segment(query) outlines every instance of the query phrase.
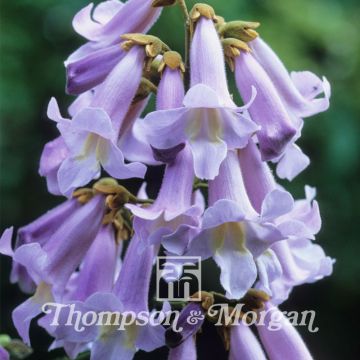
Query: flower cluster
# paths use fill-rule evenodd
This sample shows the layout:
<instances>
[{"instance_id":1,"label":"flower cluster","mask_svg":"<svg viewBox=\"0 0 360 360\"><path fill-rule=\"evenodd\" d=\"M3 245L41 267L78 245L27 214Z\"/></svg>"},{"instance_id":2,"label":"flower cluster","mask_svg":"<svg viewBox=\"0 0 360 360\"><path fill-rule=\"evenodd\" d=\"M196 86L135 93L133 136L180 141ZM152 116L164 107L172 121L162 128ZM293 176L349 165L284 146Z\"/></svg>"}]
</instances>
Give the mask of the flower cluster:
<instances>
[{"instance_id":1,"label":"flower cluster","mask_svg":"<svg viewBox=\"0 0 360 360\"><path fill-rule=\"evenodd\" d=\"M149 311L151 275L155 258L160 252L166 256L199 256L202 260L213 259L220 271L220 282L224 292L222 299L253 304L279 312L277 306L287 299L293 287L318 280L331 274L333 262L313 240L322 226L314 189L306 186L304 199L296 200L277 183L268 164L275 163L278 178L292 180L309 165L309 159L296 144L304 124L303 118L325 111L329 107L330 87L328 82L307 71L288 73L280 59L257 33L259 23L243 21L225 22L208 4L196 4L188 14L184 1L178 1L186 17L189 59L184 59L158 38L147 33L165 7L176 2L163 0L107 0L94 7L92 3L74 15L73 28L88 41L66 59L67 92L77 96L64 118L54 97L49 102L48 117L56 123L60 136L45 145L40 161L39 174L46 178L49 193L68 197L63 203L17 231L16 242L12 245L12 228L6 230L1 237L0 252L12 258L11 281L31 296L13 311L13 322L24 342L30 344L29 331L31 320L41 315L37 322L55 339L50 349L62 347L72 359L84 351L91 350L91 359L131 359L138 350L150 351L167 344L170 348L169 359L196 359L195 335L201 325L185 330L175 342L159 319L156 325L139 326L133 323L118 332L112 320L101 326L88 326L82 333L65 324L68 314L65 309L55 327L52 314L42 312L45 303L75 304L77 311L110 312ZM284 327L273 333L265 327L258 327L260 342L249 327L242 325L228 327L225 345L229 347L231 359L266 359L265 351L270 359L311 359L310 353L296 330L283 319ZM115 179L144 178L148 166L163 165L165 169L160 190L155 200L148 199L144 185L135 197ZM225 62L233 73L243 105L237 106L228 87ZM183 311L182 316L195 309L206 315L209 297L198 303L190 301ZM152 93L156 93L156 109L141 117Z\"/></svg>"}]
</instances>

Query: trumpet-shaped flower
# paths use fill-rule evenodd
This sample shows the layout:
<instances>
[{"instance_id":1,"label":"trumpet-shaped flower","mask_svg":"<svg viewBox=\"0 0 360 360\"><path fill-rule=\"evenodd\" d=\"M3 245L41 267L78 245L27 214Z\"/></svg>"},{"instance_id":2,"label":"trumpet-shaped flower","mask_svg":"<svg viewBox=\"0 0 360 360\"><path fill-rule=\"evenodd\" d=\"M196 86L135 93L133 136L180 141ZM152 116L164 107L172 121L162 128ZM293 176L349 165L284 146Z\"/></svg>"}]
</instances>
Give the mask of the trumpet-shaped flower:
<instances>
[{"instance_id":1,"label":"trumpet-shaped flower","mask_svg":"<svg viewBox=\"0 0 360 360\"><path fill-rule=\"evenodd\" d=\"M101 2L94 10L94 5L91 3L76 14L73 21L73 26L78 33L89 40L86 44L82 46L76 51L66 60L65 64L67 72L67 91L72 94L79 94L91 89L102 83L115 66L122 60L125 55L125 51L120 47L120 35L127 33L139 33L146 32L153 24L160 14L161 8L152 8L151 1L137 0L129 0L124 5L121 1L113 0Z\"/></svg>"},{"instance_id":2,"label":"trumpet-shaped flower","mask_svg":"<svg viewBox=\"0 0 360 360\"><path fill-rule=\"evenodd\" d=\"M261 213L256 212L251 204L246 192L236 152L229 152L227 157L221 166L219 175L209 183L209 207L203 215L202 230L190 245L189 254L200 255L204 258L213 257L221 271L221 284L230 296L234 298L241 298L256 280L257 274L255 259L259 256L276 241L282 240L284 237L275 224L275 219L291 210L293 205L292 197L285 191L275 190L269 193L262 202Z\"/></svg>"},{"instance_id":3,"label":"trumpet-shaped flower","mask_svg":"<svg viewBox=\"0 0 360 360\"><path fill-rule=\"evenodd\" d=\"M194 176L192 155L189 148L185 147L177 156L172 163L167 165L160 191L154 204L145 208L130 204L126 205L132 212L135 216L134 223L134 229L143 242L143 246L156 245L162 244L169 252L179 255L183 253L191 240L199 230L200 218L204 208L198 203L193 204L193 186Z\"/></svg>"},{"instance_id":4,"label":"trumpet-shaped flower","mask_svg":"<svg viewBox=\"0 0 360 360\"><path fill-rule=\"evenodd\" d=\"M203 179L214 179L218 174L220 165L225 158L228 150L241 148L247 145L248 139L260 128L255 124L244 113L254 99L249 99L249 104L240 108L234 104L228 91L225 72L224 57L219 38L212 20L202 16L197 23L191 47L191 82L192 86L185 96L182 107L172 109L155 111L147 115L143 122L144 131L150 144L157 149L169 149L186 142L188 143L193 154L195 175Z\"/></svg>"},{"instance_id":5,"label":"trumpet-shaped flower","mask_svg":"<svg viewBox=\"0 0 360 360\"><path fill-rule=\"evenodd\" d=\"M140 326L133 323L125 326L123 330L118 329L119 325L114 319L108 324L87 326L84 332L77 332L74 327L65 325L67 316L66 311L61 316L55 334L57 339L69 342L91 344L91 359L105 358L111 360L120 359L132 359L137 350L151 351L165 343L164 336L165 329L159 324L148 324ZM152 266L155 254L153 247L149 247L144 250L139 239L135 236L131 241L128 249L118 278L111 292L99 292L91 296L84 302L76 302L77 308L81 312L92 311L98 313L106 311L117 312L122 317L126 311L132 311L136 313L148 312L148 295ZM141 261L138 260L141 255Z\"/></svg>"}]
</instances>

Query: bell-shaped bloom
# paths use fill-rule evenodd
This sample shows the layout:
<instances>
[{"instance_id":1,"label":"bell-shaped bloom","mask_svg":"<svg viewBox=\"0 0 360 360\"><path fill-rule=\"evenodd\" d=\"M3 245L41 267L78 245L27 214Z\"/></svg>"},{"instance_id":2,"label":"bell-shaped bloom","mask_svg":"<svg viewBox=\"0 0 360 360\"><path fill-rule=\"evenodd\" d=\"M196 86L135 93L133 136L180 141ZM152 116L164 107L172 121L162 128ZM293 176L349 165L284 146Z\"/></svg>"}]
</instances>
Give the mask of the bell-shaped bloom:
<instances>
[{"instance_id":1,"label":"bell-shaped bloom","mask_svg":"<svg viewBox=\"0 0 360 360\"><path fill-rule=\"evenodd\" d=\"M241 298L254 283L257 276L255 260L260 255L276 241L285 239L275 224L276 218L290 211L293 206L292 197L286 191L276 190L269 193L263 200L260 214L255 210L251 204L246 191L236 151L230 151L226 159L221 166L219 175L209 183L209 207L203 214L202 231L192 242L189 249L189 254L201 256L205 258L212 257L221 269L221 283L228 295L233 298Z\"/></svg>"},{"instance_id":2,"label":"bell-shaped bloom","mask_svg":"<svg viewBox=\"0 0 360 360\"><path fill-rule=\"evenodd\" d=\"M120 259L119 254L122 247L116 243L114 228L109 224L101 227L93 243L87 253L78 271L74 272L68 282L66 287L66 291L60 302L65 305L80 301L84 301L92 295L98 292L111 292L114 284L115 279L120 263ZM56 340L51 346L49 350L54 348L63 347L72 358L76 358L77 354L87 348L87 343L77 343ZM54 318L54 313L50 312L39 320L39 325L45 328L49 334L56 337L56 325L52 325Z\"/></svg>"},{"instance_id":3,"label":"bell-shaped bloom","mask_svg":"<svg viewBox=\"0 0 360 360\"><path fill-rule=\"evenodd\" d=\"M65 62L67 73L67 91L72 94L80 94L97 86L103 81L117 64L121 61L126 52L120 46L120 35L127 33L139 33L146 32L153 24L160 14L162 8L152 8L151 1L137 0L129 0L124 5L121 1L113 0L101 2L95 9L92 2L76 14L73 21L73 25L75 30L89 41L72 54Z\"/></svg>"},{"instance_id":4,"label":"bell-shaped bloom","mask_svg":"<svg viewBox=\"0 0 360 360\"><path fill-rule=\"evenodd\" d=\"M168 360L196 360L197 358L196 346L194 337L190 337L178 346L169 350Z\"/></svg>"},{"instance_id":5,"label":"bell-shaped bloom","mask_svg":"<svg viewBox=\"0 0 360 360\"><path fill-rule=\"evenodd\" d=\"M75 214L75 213L81 206L79 202L75 199L66 201L43 215L33 222L23 227L19 228L14 250L5 252L2 248L0 252L5 255L13 257L13 252L23 245L33 243L37 243L43 246L57 229L61 223ZM12 283L18 283L21 290L27 293L31 293L35 291L36 286L33 279L29 274L25 267L13 260L10 279ZM12 242L8 242L8 246L10 246Z\"/></svg>"},{"instance_id":6,"label":"bell-shaped bloom","mask_svg":"<svg viewBox=\"0 0 360 360\"><path fill-rule=\"evenodd\" d=\"M314 236L320 230L321 222L317 203L314 199L315 193L314 189L306 187L306 199L295 201L294 209L282 218L283 224L279 226L284 234L288 235L287 240L274 244L271 249L276 258L273 262L268 262L264 267L264 271L260 271L259 281L271 290L272 296L272 301L277 304L281 303L287 299L293 287L306 283L312 283L332 274L334 260L327 256L321 246L313 243ZM281 272L277 273L269 269L274 268L274 261L279 263L281 267ZM266 271L265 280L262 274Z\"/></svg>"},{"instance_id":7,"label":"bell-shaped bloom","mask_svg":"<svg viewBox=\"0 0 360 360\"><path fill-rule=\"evenodd\" d=\"M240 322L237 324L232 326L231 328L230 347L229 360L266 360L266 357L260 344L255 335L249 326Z\"/></svg>"},{"instance_id":8,"label":"bell-shaped bloom","mask_svg":"<svg viewBox=\"0 0 360 360\"><path fill-rule=\"evenodd\" d=\"M249 43L254 55L268 75L273 83L278 93L288 110L297 117L302 118L311 116L327 110L329 106L330 92L330 85L324 77L321 79L309 71L295 72L289 74L282 62L272 49L259 37ZM320 98L316 97L323 93L324 97Z\"/></svg>"},{"instance_id":9,"label":"bell-shaped bloom","mask_svg":"<svg viewBox=\"0 0 360 360\"><path fill-rule=\"evenodd\" d=\"M26 344L30 342L28 333L31 320L41 312L41 306L45 303L54 299L61 299L64 293L67 282L76 269L81 263L85 255L93 242L100 227L104 215L105 205L103 196L97 195L86 204L80 207L73 215L57 226L55 230L43 245L37 242L28 243L17 248L13 255L14 261L25 267L28 273L37 286L35 294L30 298L16 308L13 313L13 320L16 328Z\"/></svg>"},{"instance_id":10,"label":"bell-shaped bloom","mask_svg":"<svg viewBox=\"0 0 360 360\"><path fill-rule=\"evenodd\" d=\"M61 191L60 191L57 177L58 171L62 163L69 155L69 150L63 138L64 137L59 136L45 145L40 159L39 174L46 178L47 188L49 192L55 195L61 195Z\"/></svg>"},{"instance_id":11,"label":"bell-shaped bloom","mask_svg":"<svg viewBox=\"0 0 360 360\"><path fill-rule=\"evenodd\" d=\"M271 304L267 302L266 307L267 312L264 320L264 324L257 326L257 329L262 343L270 360L294 359L295 360L311 360L313 359L306 345L298 332L291 324L288 319L284 316L282 312ZM277 330L271 328L274 324L269 323L276 321Z\"/></svg>"},{"instance_id":12,"label":"bell-shaped bloom","mask_svg":"<svg viewBox=\"0 0 360 360\"><path fill-rule=\"evenodd\" d=\"M119 178L143 177L147 168L143 164L137 163L126 164L122 152L116 145L117 139L117 135L113 127L111 119L103 109L99 108L85 108L78 113L71 121L58 121L58 127L69 151L69 156L63 160L58 170L57 175L58 184L61 192L69 196L75 188L85 185L95 178L99 177L101 173L101 165L112 177ZM52 107L56 106L54 100L50 105Z\"/></svg>"},{"instance_id":13,"label":"bell-shaped bloom","mask_svg":"<svg viewBox=\"0 0 360 360\"><path fill-rule=\"evenodd\" d=\"M174 254L182 254L185 250L191 240L198 231L200 223L200 217L203 211L203 205L193 202L193 183L194 179L193 164L193 159L190 149L186 146L177 156L173 162L167 165L161 187L156 200L151 206L145 207L129 204L126 205L135 216L134 221L134 229L143 242L143 246L156 245L162 244L168 251Z\"/></svg>"},{"instance_id":14,"label":"bell-shaped bloom","mask_svg":"<svg viewBox=\"0 0 360 360\"><path fill-rule=\"evenodd\" d=\"M250 105L239 108L233 102L229 93L226 80L224 57L220 41L212 20L201 16L197 23L191 46L191 87L185 96L183 103L184 106L173 109L161 110L148 114L143 121L144 131L150 144L157 149L169 149L187 142L193 154L195 174L199 179L214 179L218 174L220 165L225 158L228 150L242 148L247 144L248 140L259 128L244 112Z\"/></svg>"},{"instance_id":15,"label":"bell-shaped bloom","mask_svg":"<svg viewBox=\"0 0 360 360\"><path fill-rule=\"evenodd\" d=\"M296 129L292 124L290 117L276 90L272 82L262 67L249 52L243 51L235 59L235 74L237 87L244 101L248 102L252 95L252 85L256 88L257 94L249 110L252 120L261 125L261 129L257 133L257 135L263 160L270 160L277 157L282 154L286 146L296 134Z\"/></svg>"},{"instance_id":16,"label":"bell-shaped bloom","mask_svg":"<svg viewBox=\"0 0 360 360\"><path fill-rule=\"evenodd\" d=\"M130 242L119 276L111 292L99 292L91 296L84 302L76 302L78 311L93 311L97 313L108 311L119 313L121 318L126 311L132 311L136 313L148 312L148 296L151 274L155 254L153 246L143 249L140 241L135 235ZM137 350L151 351L165 344L164 335L165 330L159 323L140 326L134 323L127 325L122 330L118 330L119 324L115 324L115 319L109 324L87 326L84 332L77 332L74 327L65 325L67 317L65 312L60 319L60 323L55 332L57 339L68 342L79 343L87 343L91 345L91 359L105 358L110 360L121 359L132 359Z\"/></svg>"}]
</instances>

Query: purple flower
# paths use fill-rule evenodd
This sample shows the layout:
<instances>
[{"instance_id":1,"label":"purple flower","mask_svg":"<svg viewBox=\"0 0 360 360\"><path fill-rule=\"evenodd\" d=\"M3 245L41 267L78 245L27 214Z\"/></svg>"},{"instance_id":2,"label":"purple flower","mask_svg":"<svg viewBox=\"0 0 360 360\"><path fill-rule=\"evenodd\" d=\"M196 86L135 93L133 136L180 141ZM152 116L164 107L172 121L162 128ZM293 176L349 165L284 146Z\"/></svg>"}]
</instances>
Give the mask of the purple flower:
<instances>
[{"instance_id":1,"label":"purple flower","mask_svg":"<svg viewBox=\"0 0 360 360\"><path fill-rule=\"evenodd\" d=\"M43 151L41 155L40 161L39 172L40 176L46 177L47 187L49 192L55 195L61 195L61 191L60 191L57 177L58 171L62 163L69 155L69 150L62 136L59 136L45 145Z\"/></svg>"},{"instance_id":2,"label":"purple flower","mask_svg":"<svg viewBox=\"0 0 360 360\"><path fill-rule=\"evenodd\" d=\"M30 276L37 286L35 294L16 308L13 313L13 320L16 328L26 344L30 342L28 333L31 320L40 313L42 304L57 299L61 299L64 294L66 285L71 276L82 261L85 255L93 242L100 227L104 215L105 205L103 196L97 195L86 204L81 207L61 224L57 223L55 228L43 244L36 242L27 243L18 247L13 254L14 261L24 266Z\"/></svg>"},{"instance_id":3,"label":"purple flower","mask_svg":"<svg viewBox=\"0 0 360 360\"><path fill-rule=\"evenodd\" d=\"M138 313L142 311L148 312L148 295L152 266L155 254L154 247L143 248L140 240L135 236L130 242L119 276L113 288L112 292L99 292L91 296L84 302L77 302L77 309L80 311L94 311L98 313L105 311L118 312L122 314L126 311L132 311ZM164 335L165 329L159 324L148 324L144 326L139 326L135 324L127 325L124 330L119 330L115 323L108 325L97 326L95 325L87 327L85 331L81 332L76 331L73 327L65 325L67 314L65 313L62 321L60 318L60 324L56 329L55 334L58 340L76 343L86 343L91 344L91 358L96 359L103 358L111 360L120 359L132 359L137 350L140 349L147 351L151 351L160 346L164 346Z\"/></svg>"},{"instance_id":4,"label":"purple flower","mask_svg":"<svg viewBox=\"0 0 360 360\"><path fill-rule=\"evenodd\" d=\"M196 176L203 179L213 179L218 175L220 165L226 156L227 150L242 148L247 144L249 138L259 129L243 112L251 105L239 108L234 104L228 91L225 72L224 57L220 41L214 25L213 20L201 17L197 23L191 46L191 87L185 96L183 103L184 107L180 107L173 109L155 111L147 115L143 122L144 131L150 144L157 149L169 149L186 142L188 143L194 158L194 168Z\"/></svg>"},{"instance_id":5,"label":"purple flower","mask_svg":"<svg viewBox=\"0 0 360 360\"><path fill-rule=\"evenodd\" d=\"M93 10L93 5L92 3L85 7L74 17L73 24L75 30L89 41L72 54L65 62L67 73L67 91L72 94L80 94L97 86L104 80L115 66L121 61L125 54L124 50L120 46L120 35L127 33L139 33L146 32L153 24L160 14L161 8L152 8L151 1L137 0L129 0L124 4L119 1L112 0L102 2Z\"/></svg>"},{"instance_id":6,"label":"purple flower","mask_svg":"<svg viewBox=\"0 0 360 360\"><path fill-rule=\"evenodd\" d=\"M289 74L284 65L274 51L259 37L249 43L254 55L273 82L278 93L288 109L292 113L297 117L302 118L311 116L327 110L329 106L330 90L330 85L324 76L322 80L312 73L308 71L296 72ZM321 93L325 94L323 98L317 98Z\"/></svg>"},{"instance_id":7,"label":"purple flower","mask_svg":"<svg viewBox=\"0 0 360 360\"><path fill-rule=\"evenodd\" d=\"M252 93L252 85L256 88L257 94L252 104L249 109L249 113L253 121L262 126L261 129L257 132L257 136L263 160L270 160L277 157L282 154L286 146L296 134L296 129L292 124L290 117L278 94L276 89L271 80L261 66L249 52L243 51L235 59L235 70L236 84L243 99L246 103L251 99Z\"/></svg>"},{"instance_id":8,"label":"purple flower","mask_svg":"<svg viewBox=\"0 0 360 360\"><path fill-rule=\"evenodd\" d=\"M249 326L244 324L243 324L241 320L238 324L232 326L231 328L230 347L229 360L266 360L266 357L261 346L261 345L254 334L251 330Z\"/></svg>"},{"instance_id":9,"label":"purple flower","mask_svg":"<svg viewBox=\"0 0 360 360\"><path fill-rule=\"evenodd\" d=\"M275 307L267 302L266 307L267 313L263 325L256 326L262 343L270 360L292 359L297 360L311 360L313 359L306 345L297 331L290 323L288 319ZM270 330L269 323L273 317L274 320L276 315L276 325L280 328L277 330Z\"/></svg>"},{"instance_id":10,"label":"purple flower","mask_svg":"<svg viewBox=\"0 0 360 360\"><path fill-rule=\"evenodd\" d=\"M190 241L198 231L200 218L203 211L201 204L193 203L193 186L194 176L192 155L189 148L185 147L177 156L174 162L167 165L160 191L154 204L146 208L130 204L126 205L132 212L135 216L134 223L134 229L137 234L142 240L144 246L161 244L170 252L176 254L183 254Z\"/></svg>"},{"instance_id":11,"label":"purple flower","mask_svg":"<svg viewBox=\"0 0 360 360\"><path fill-rule=\"evenodd\" d=\"M251 204L246 191L237 154L231 150L220 168L220 173L213 181L209 182L209 207L203 215L202 230L191 243L188 253L192 255L199 255L204 258L213 257L221 270L221 283L230 297L241 298L256 280L257 274L255 259L259 256L276 241L284 239L284 237L275 224L275 220L292 209L293 203L292 197L285 191L275 190L267 194L262 203L260 214L255 210Z\"/></svg>"},{"instance_id":12,"label":"purple flower","mask_svg":"<svg viewBox=\"0 0 360 360\"><path fill-rule=\"evenodd\" d=\"M309 71L293 72L289 74L284 65L274 51L259 37L249 43L254 55L268 75L275 86L276 90L290 115L293 124L297 130L297 134L287 146L282 156L273 160L278 162L277 173L280 178L285 178L291 180L307 167L310 161L309 159L294 142L300 137L303 124L303 118L311 116L327 110L329 106L329 101L331 93L330 85L324 77L321 79ZM320 98L317 96L323 93L324 97Z\"/></svg>"},{"instance_id":13,"label":"purple flower","mask_svg":"<svg viewBox=\"0 0 360 360\"><path fill-rule=\"evenodd\" d=\"M49 104L48 116L53 120L57 121L60 132L70 154L62 162L58 170L57 175L58 184L61 192L69 196L75 188L85 185L93 179L99 177L101 172L101 166L112 176L118 178L143 177L147 168L142 164L138 163L125 164L123 154L116 144L118 138L111 119L107 113L101 108L90 107L82 109L71 121L62 118L60 114L55 100L53 98ZM49 166L47 162L45 166Z\"/></svg>"},{"instance_id":14,"label":"purple flower","mask_svg":"<svg viewBox=\"0 0 360 360\"><path fill-rule=\"evenodd\" d=\"M111 292L113 287L116 275L120 266L120 259L119 255L122 247L117 244L113 227L110 223L101 227L94 241L83 260L79 270L73 273L66 286L66 290L61 300L62 304L71 304L75 302L84 301L92 295L98 292ZM76 357L78 353L82 351L87 347L86 343L82 343L76 344L70 341L55 340L51 347L52 349L58 347L63 347L72 358ZM51 324L54 320L53 312L43 317L38 321L39 325L45 328L49 334L56 337L56 333L57 327Z\"/></svg>"},{"instance_id":15,"label":"purple flower","mask_svg":"<svg viewBox=\"0 0 360 360\"><path fill-rule=\"evenodd\" d=\"M271 247L272 253L270 261L264 262L264 258L259 258L263 269L259 271L260 287L267 288L269 293L272 293L272 301L277 304L281 303L287 299L293 287L306 283L312 283L332 274L334 260L327 256L319 245L313 243L314 235L320 230L321 222L317 203L314 199L315 193L313 189L306 187L306 199L302 200L297 200L293 210L284 216L283 223L280 227L283 233L288 235L286 240L280 242L275 244ZM271 271L275 264L279 264L281 271Z\"/></svg>"}]
</instances>

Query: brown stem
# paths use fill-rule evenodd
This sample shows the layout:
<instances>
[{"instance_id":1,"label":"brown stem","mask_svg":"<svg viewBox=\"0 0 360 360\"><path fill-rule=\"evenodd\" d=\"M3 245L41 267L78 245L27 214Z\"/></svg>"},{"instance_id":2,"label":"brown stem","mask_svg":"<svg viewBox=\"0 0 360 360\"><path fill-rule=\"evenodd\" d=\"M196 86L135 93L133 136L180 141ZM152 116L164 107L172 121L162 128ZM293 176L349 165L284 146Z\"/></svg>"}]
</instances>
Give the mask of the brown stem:
<instances>
[{"instance_id":1,"label":"brown stem","mask_svg":"<svg viewBox=\"0 0 360 360\"><path fill-rule=\"evenodd\" d=\"M183 13L185 20L185 70L186 68L185 77L185 85L187 89L189 86L189 72L190 68L189 63L190 43L191 38L190 27L190 18L189 14L185 0L178 0L178 3L180 8Z\"/></svg>"}]
</instances>

